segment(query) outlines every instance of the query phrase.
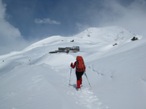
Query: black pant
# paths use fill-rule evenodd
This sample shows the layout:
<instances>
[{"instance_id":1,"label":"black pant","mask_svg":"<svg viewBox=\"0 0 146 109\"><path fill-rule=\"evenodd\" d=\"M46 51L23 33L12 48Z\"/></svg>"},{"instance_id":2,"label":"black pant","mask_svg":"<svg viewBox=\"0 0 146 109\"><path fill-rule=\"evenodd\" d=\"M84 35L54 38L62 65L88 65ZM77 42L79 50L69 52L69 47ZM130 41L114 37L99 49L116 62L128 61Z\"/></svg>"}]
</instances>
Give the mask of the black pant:
<instances>
[{"instance_id":1,"label":"black pant","mask_svg":"<svg viewBox=\"0 0 146 109\"><path fill-rule=\"evenodd\" d=\"M80 80L82 76L84 73L85 72L76 72L77 81L78 80Z\"/></svg>"}]
</instances>

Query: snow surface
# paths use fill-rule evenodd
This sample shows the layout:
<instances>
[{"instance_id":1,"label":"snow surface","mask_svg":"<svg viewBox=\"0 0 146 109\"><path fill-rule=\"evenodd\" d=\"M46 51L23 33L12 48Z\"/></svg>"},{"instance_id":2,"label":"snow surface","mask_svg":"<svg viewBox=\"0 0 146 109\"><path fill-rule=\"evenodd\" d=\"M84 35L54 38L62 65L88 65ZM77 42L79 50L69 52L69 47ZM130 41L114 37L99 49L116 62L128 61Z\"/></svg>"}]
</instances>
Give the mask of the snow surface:
<instances>
[{"instance_id":1,"label":"snow surface","mask_svg":"<svg viewBox=\"0 0 146 109\"><path fill-rule=\"evenodd\" d=\"M146 41L144 37L130 33L130 32L120 27L113 26L113 27L94 28L90 28L74 36L69 37L55 36L49 37L45 39L33 44L25 49L21 51L9 53L9 54L0 56L0 109L146 109L146 66L146 50L145 52L146 45ZM76 80L74 70L70 68L70 63L75 61L76 55L81 55L84 57L87 69L86 72L88 79L83 75L83 87L78 92L75 88ZM68 47L76 46L80 46L81 51L77 53L70 52L69 54L63 53L49 54L50 51L58 49L58 47ZM136 41L131 41L131 38L135 36L140 39ZM91 88L88 82L89 79L91 86ZM113 46L116 42L117 45Z\"/></svg>"}]
</instances>

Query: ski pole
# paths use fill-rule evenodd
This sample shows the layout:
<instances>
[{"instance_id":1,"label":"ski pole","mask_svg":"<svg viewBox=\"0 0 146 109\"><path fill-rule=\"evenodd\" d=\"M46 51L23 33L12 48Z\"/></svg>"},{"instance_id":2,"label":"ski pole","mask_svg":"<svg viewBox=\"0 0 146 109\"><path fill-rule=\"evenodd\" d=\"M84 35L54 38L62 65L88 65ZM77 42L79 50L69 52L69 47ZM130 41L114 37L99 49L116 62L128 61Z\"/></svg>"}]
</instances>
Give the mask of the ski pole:
<instances>
[{"instance_id":1,"label":"ski pole","mask_svg":"<svg viewBox=\"0 0 146 109\"><path fill-rule=\"evenodd\" d=\"M92 88L88 78L86 73L84 73L87 79L89 86Z\"/></svg>"},{"instance_id":2,"label":"ski pole","mask_svg":"<svg viewBox=\"0 0 146 109\"><path fill-rule=\"evenodd\" d=\"M72 68L70 68L70 75L69 80L69 84L70 86L71 78Z\"/></svg>"}]
</instances>

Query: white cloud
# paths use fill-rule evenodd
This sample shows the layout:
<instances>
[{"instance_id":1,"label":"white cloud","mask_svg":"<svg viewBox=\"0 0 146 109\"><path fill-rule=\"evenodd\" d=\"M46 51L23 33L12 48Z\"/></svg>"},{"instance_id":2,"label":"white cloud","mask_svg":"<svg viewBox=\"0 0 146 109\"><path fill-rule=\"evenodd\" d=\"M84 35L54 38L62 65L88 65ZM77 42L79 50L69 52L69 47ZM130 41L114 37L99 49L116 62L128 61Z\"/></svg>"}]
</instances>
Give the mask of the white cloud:
<instances>
[{"instance_id":1,"label":"white cloud","mask_svg":"<svg viewBox=\"0 0 146 109\"><path fill-rule=\"evenodd\" d=\"M83 25L83 24L77 22L76 25L76 27L78 31L82 31L90 27L90 26L86 24L87 25Z\"/></svg>"},{"instance_id":2,"label":"white cloud","mask_svg":"<svg viewBox=\"0 0 146 109\"><path fill-rule=\"evenodd\" d=\"M2 4L2 0L0 0L0 19L3 19L5 14L5 5Z\"/></svg>"},{"instance_id":3,"label":"white cloud","mask_svg":"<svg viewBox=\"0 0 146 109\"><path fill-rule=\"evenodd\" d=\"M51 20L50 18L45 18L43 19L35 19L35 23L40 24L53 24L57 25L62 24L60 22L55 20Z\"/></svg>"},{"instance_id":4,"label":"white cloud","mask_svg":"<svg viewBox=\"0 0 146 109\"><path fill-rule=\"evenodd\" d=\"M0 54L3 54L8 52L12 50L18 50L16 49L22 47L21 45L23 41L24 43L23 37L22 37L20 32L19 29L16 28L7 21L6 20L5 18L6 14L6 6L7 5L3 4L2 0L0 0Z\"/></svg>"},{"instance_id":5,"label":"white cloud","mask_svg":"<svg viewBox=\"0 0 146 109\"><path fill-rule=\"evenodd\" d=\"M0 0L0 38L4 37L5 38L14 38L21 37L21 34L19 30L13 26L8 22L5 20L5 16L7 15L5 13L6 7L7 6L2 3L2 0Z\"/></svg>"},{"instance_id":6,"label":"white cloud","mask_svg":"<svg viewBox=\"0 0 146 109\"><path fill-rule=\"evenodd\" d=\"M107 0L106 4L104 6L106 7L100 12L101 20L102 18L101 23L101 25L117 25L122 26L132 31L133 32L143 35L146 35L146 30L145 32L146 24L146 12L145 14L146 8L146 1L144 0L135 0L130 4L126 6L123 5L118 2L114 1L112 2Z\"/></svg>"}]
</instances>

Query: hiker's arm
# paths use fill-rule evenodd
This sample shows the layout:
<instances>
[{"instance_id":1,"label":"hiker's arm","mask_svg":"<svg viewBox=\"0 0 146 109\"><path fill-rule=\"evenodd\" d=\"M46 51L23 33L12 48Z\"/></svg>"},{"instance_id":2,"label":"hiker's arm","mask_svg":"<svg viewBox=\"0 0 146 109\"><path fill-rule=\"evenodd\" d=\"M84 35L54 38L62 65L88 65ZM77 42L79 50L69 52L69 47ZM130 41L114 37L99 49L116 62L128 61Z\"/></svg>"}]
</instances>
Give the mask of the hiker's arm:
<instances>
[{"instance_id":1,"label":"hiker's arm","mask_svg":"<svg viewBox=\"0 0 146 109\"><path fill-rule=\"evenodd\" d=\"M73 68L75 68L76 64L76 62L73 63L75 64L71 63L70 66Z\"/></svg>"}]
</instances>

